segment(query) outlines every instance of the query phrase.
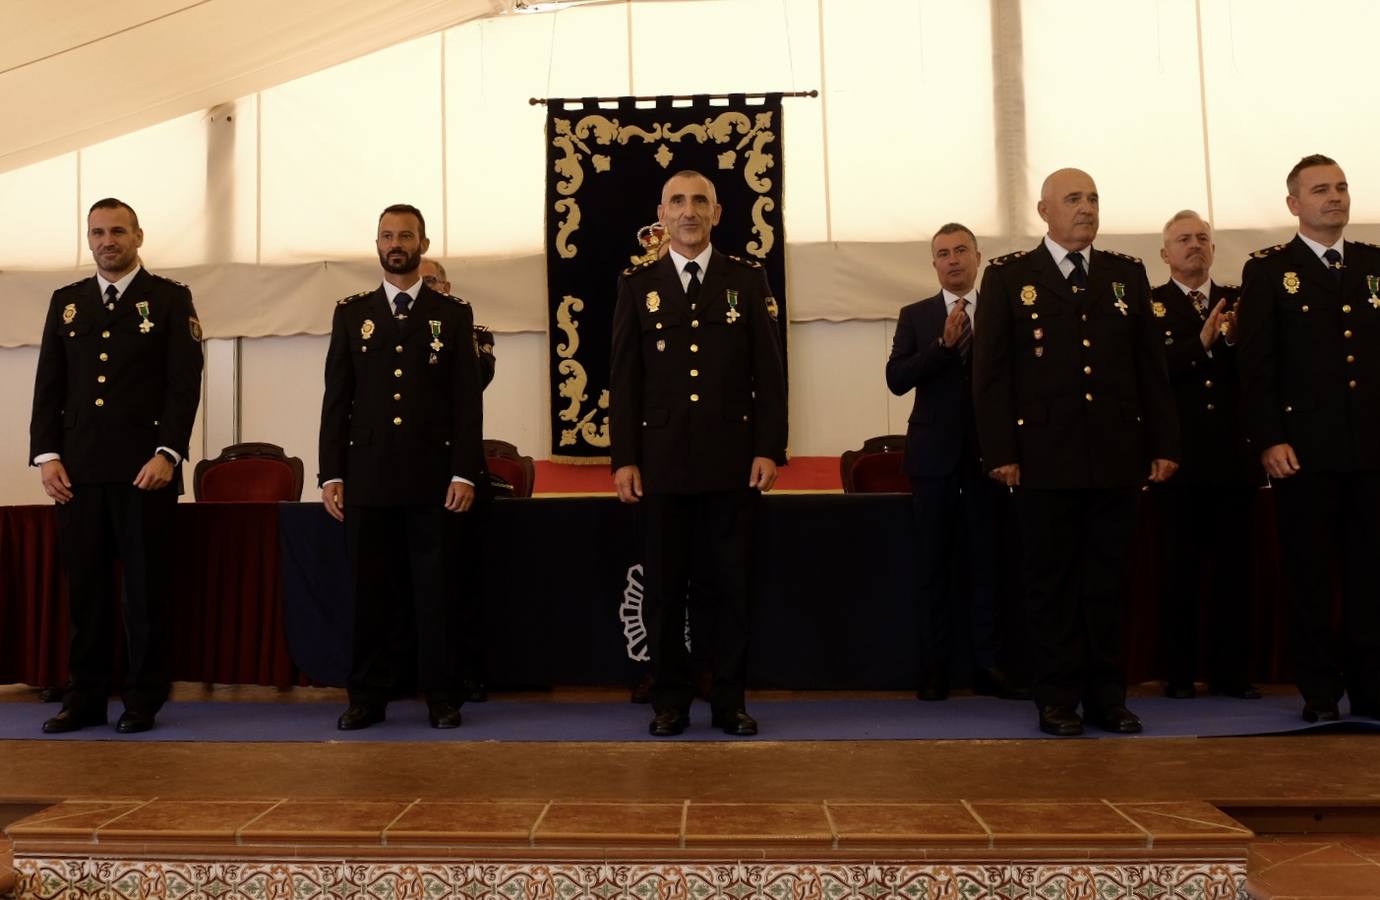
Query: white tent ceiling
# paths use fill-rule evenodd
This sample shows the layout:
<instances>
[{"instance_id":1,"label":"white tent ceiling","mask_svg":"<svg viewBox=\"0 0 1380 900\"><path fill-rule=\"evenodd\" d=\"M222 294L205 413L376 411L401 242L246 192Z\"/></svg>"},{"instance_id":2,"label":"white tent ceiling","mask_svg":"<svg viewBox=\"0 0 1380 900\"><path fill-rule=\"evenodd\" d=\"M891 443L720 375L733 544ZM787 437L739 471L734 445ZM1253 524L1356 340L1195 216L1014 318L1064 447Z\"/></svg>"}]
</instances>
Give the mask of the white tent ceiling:
<instances>
[{"instance_id":1,"label":"white tent ceiling","mask_svg":"<svg viewBox=\"0 0 1380 900\"><path fill-rule=\"evenodd\" d=\"M511 10L515 0L138 0L115 4L93 0L14 0L0 4L0 137L0 171L10 170L200 109L205 109L406 40L478 18Z\"/></svg>"}]
</instances>

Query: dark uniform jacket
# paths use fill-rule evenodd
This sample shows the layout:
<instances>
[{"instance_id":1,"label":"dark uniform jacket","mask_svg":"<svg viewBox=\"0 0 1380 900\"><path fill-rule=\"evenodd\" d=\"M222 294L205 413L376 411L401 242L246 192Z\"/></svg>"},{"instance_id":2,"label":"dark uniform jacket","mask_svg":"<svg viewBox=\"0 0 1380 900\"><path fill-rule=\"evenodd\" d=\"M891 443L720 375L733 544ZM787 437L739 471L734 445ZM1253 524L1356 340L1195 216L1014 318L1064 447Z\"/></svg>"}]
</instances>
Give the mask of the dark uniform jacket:
<instances>
[{"instance_id":1,"label":"dark uniform jacket","mask_svg":"<svg viewBox=\"0 0 1380 900\"><path fill-rule=\"evenodd\" d=\"M943 346L940 342L949 311L942 290L938 295L903 307L899 315L891 353L886 366L886 378L889 389L898 396L914 388L913 408L908 422L904 472L913 477L941 477L953 474L966 454L976 459L977 441L971 385L972 365L971 351L965 364L958 349Z\"/></svg>"},{"instance_id":2,"label":"dark uniform jacket","mask_svg":"<svg viewBox=\"0 0 1380 900\"><path fill-rule=\"evenodd\" d=\"M1297 236L1289 243L1255 252L1245 265L1238 319L1239 332L1238 358L1244 393L1247 432L1257 453L1279 443L1291 444L1304 471L1348 472L1380 469L1380 308L1380 297L1373 302L1367 276L1380 278L1380 246L1348 241L1344 245L1342 279L1339 287L1323 261Z\"/></svg>"},{"instance_id":3,"label":"dark uniform jacket","mask_svg":"<svg viewBox=\"0 0 1380 900\"><path fill-rule=\"evenodd\" d=\"M783 365L774 320L776 305L760 265L714 251L705 272L696 310L691 311L671 256L625 271L619 282L612 337L610 407L612 466L639 465L645 492L682 493L746 489L754 456L785 463L787 415Z\"/></svg>"},{"instance_id":4,"label":"dark uniform jacket","mask_svg":"<svg viewBox=\"0 0 1380 900\"><path fill-rule=\"evenodd\" d=\"M29 459L47 452L58 453L73 483L130 484L161 445L185 458L199 400L203 360L200 327L188 287L140 269L112 311L107 310L95 276L65 286L53 294L45 323L36 376ZM180 466L173 479L180 493L182 482ZM147 325L139 304L147 303Z\"/></svg>"},{"instance_id":5,"label":"dark uniform jacket","mask_svg":"<svg viewBox=\"0 0 1380 900\"><path fill-rule=\"evenodd\" d=\"M422 287L405 320L398 321L381 285L373 291L340 300L336 308L326 363L319 455L321 483L338 478L344 480L346 505L399 506L442 504L453 475L478 485L484 469L482 442L482 402L472 313L466 302Z\"/></svg>"},{"instance_id":6,"label":"dark uniform jacket","mask_svg":"<svg viewBox=\"0 0 1380 900\"><path fill-rule=\"evenodd\" d=\"M1146 272L1138 258L1092 249L1087 290L1075 294L1043 242L1035 248L991 260L982 280L974 334L974 395L984 467L988 470L1018 462L1023 486L1039 489L1111 488L1139 485L1147 479L1151 459L1179 459L1179 431L1160 335L1156 333Z\"/></svg>"},{"instance_id":7,"label":"dark uniform jacket","mask_svg":"<svg viewBox=\"0 0 1380 900\"><path fill-rule=\"evenodd\" d=\"M1182 465L1173 477L1173 483L1248 486L1264 484L1264 477L1255 452L1246 440L1242 419L1240 379L1237 370L1237 348L1218 338L1209 356L1200 339L1203 322L1188 295L1172 280L1152 290L1152 311L1157 329L1163 336L1164 350L1177 403L1182 443ZM1225 299L1227 311L1238 302L1239 287L1213 283L1207 298L1209 312Z\"/></svg>"}]
</instances>

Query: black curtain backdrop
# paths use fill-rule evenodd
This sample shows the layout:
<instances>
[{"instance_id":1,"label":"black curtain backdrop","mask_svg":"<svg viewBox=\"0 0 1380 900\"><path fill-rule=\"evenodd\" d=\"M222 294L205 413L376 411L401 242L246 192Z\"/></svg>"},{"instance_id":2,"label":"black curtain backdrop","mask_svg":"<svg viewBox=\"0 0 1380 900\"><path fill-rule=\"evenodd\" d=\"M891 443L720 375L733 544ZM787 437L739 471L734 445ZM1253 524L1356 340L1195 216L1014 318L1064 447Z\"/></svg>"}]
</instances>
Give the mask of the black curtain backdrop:
<instances>
[{"instance_id":1,"label":"black curtain backdrop","mask_svg":"<svg viewBox=\"0 0 1380 900\"><path fill-rule=\"evenodd\" d=\"M695 169L713 181L724 214L711 239L719 251L762 262L778 305L783 348L788 317L782 208L782 96L775 94L749 101L745 95L677 101L665 96L648 103L629 97L601 103L591 99L550 99L547 104L546 247L550 345L552 461L594 463L608 462L608 374L612 319L618 276L645 252L636 239L639 229L655 222L662 184L675 172Z\"/></svg>"}]
</instances>

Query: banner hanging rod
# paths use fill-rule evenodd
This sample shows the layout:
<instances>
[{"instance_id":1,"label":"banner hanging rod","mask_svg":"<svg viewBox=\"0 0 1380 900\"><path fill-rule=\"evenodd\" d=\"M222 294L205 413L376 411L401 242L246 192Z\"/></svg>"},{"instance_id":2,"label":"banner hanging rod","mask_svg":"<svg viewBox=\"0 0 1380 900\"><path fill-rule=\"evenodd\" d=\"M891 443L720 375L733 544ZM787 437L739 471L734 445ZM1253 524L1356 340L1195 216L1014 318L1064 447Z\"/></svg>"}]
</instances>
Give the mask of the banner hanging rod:
<instances>
[{"instance_id":1,"label":"banner hanging rod","mask_svg":"<svg viewBox=\"0 0 1380 900\"><path fill-rule=\"evenodd\" d=\"M726 100L733 96L742 96L746 98L763 99L778 92L755 92L742 94L680 95L673 96L666 98L659 96L646 96L630 98L634 102L650 102L666 99L673 101L695 100L704 97L711 100ZM779 96L786 98L818 98L819 92L813 89L808 91L780 92ZM619 102L629 98L618 97L594 97L592 102L601 103ZM551 101L547 98L541 98L531 97L528 105L546 105ZM590 98L559 98L569 100L585 100Z\"/></svg>"}]
</instances>

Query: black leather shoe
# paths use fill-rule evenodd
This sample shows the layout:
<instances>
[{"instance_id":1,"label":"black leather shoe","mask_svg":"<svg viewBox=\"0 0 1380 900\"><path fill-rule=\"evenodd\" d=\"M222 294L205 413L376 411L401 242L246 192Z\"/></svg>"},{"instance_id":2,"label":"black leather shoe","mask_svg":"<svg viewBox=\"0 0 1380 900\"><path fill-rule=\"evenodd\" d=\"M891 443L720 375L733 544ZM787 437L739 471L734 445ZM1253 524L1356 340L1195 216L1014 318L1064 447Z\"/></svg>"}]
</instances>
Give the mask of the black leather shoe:
<instances>
[{"instance_id":1,"label":"black leather shoe","mask_svg":"<svg viewBox=\"0 0 1380 900\"><path fill-rule=\"evenodd\" d=\"M1074 736L1083 734L1083 721L1072 707L1059 705L1049 705L1039 708L1039 727L1042 732L1057 736Z\"/></svg>"},{"instance_id":2,"label":"black leather shoe","mask_svg":"<svg viewBox=\"0 0 1380 900\"><path fill-rule=\"evenodd\" d=\"M42 732L49 734L57 734L73 732L88 727L103 725L107 723L107 715L103 712L92 714L83 714L69 708L64 707L55 715L44 722L42 726Z\"/></svg>"},{"instance_id":3,"label":"black leather shoe","mask_svg":"<svg viewBox=\"0 0 1380 900\"><path fill-rule=\"evenodd\" d=\"M939 669L927 671L922 673L919 687L916 693L917 699L929 702L934 702L946 700L948 696L948 684Z\"/></svg>"},{"instance_id":4,"label":"black leather shoe","mask_svg":"<svg viewBox=\"0 0 1380 900\"><path fill-rule=\"evenodd\" d=\"M667 737L681 734L689 724L688 716L674 710L668 710L657 713L649 726L650 735L661 737Z\"/></svg>"},{"instance_id":5,"label":"black leather shoe","mask_svg":"<svg viewBox=\"0 0 1380 900\"><path fill-rule=\"evenodd\" d=\"M1310 723L1340 721L1340 715L1337 705L1334 703L1326 706L1317 706L1306 704L1302 713L1303 721Z\"/></svg>"},{"instance_id":6,"label":"black leather shoe","mask_svg":"<svg viewBox=\"0 0 1380 900\"><path fill-rule=\"evenodd\" d=\"M146 732L152 729L155 723L154 715L130 709L126 709L117 722L115 729L119 734L132 734Z\"/></svg>"},{"instance_id":7,"label":"black leather shoe","mask_svg":"<svg viewBox=\"0 0 1380 900\"><path fill-rule=\"evenodd\" d=\"M634 685L630 690L630 702L636 704L646 704L651 702L652 676L648 673Z\"/></svg>"},{"instance_id":8,"label":"black leather shoe","mask_svg":"<svg viewBox=\"0 0 1380 900\"><path fill-rule=\"evenodd\" d=\"M1102 730L1110 733L1125 734L1137 734L1143 732L1143 726L1140 719L1123 705L1116 705L1100 711L1097 715L1089 715L1088 719L1092 721Z\"/></svg>"},{"instance_id":9,"label":"black leather shoe","mask_svg":"<svg viewBox=\"0 0 1380 900\"><path fill-rule=\"evenodd\" d=\"M740 736L752 736L758 734L758 722L741 707L730 712L712 714L711 723L713 727L721 728L725 734Z\"/></svg>"},{"instance_id":10,"label":"black leather shoe","mask_svg":"<svg viewBox=\"0 0 1380 900\"><path fill-rule=\"evenodd\" d=\"M1001 699L1016 700L1029 700L1031 696L1029 689L1016 683L1003 669L994 666L976 668L973 673L973 693L981 695L994 696Z\"/></svg>"},{"instance_id":11,"label":"black leather shoe","mask_svg":"<svg viewBox=\"0 0 1380 900\"><path fill-rule=\"evenodd\" d=\"M1220 684L1210 686L1211 693L1243 700L1254 700L1261 699L1262 694L1256 687L1248 682Z\"/></svg>"},{"instance_id":12,"label":"black leather shoe","mask_svg":"<svg viewBox=\"0 0 1380 900\"><path fill-rule=\"evenodd\" d=\"M484 682L475 680L465 680L463 687L463 693L465 702L469 702L478 703L487 702L488 696L487 687Z\"/></svg>"},{"instance_id":13,"label":"black leather shoe","mask_svg":"<svg viewBox=\"0 0 1380 900\"><path fill-rule=\"evenodd\" d=\"M1171 680L1165 683L1164 692L1164 696L1173 699L1194 699L1196 696L1196 686L1191 682L1182 682Z\"/></svg>"},{"instance_id":14,"label":"black leather shoe","mask_svg":"<svg viewBox=\"0 0 1380 900\"><path fill-rule=\"evenodd\" d=\"M358 730L385 721L385 712L383 708L370 707L359 704L351 704L339 718L337 722L338 730L347 731Z\"/></svg>"},{"instance_id":15,"label":"black leather shoe","mask_svg":"<svg viewBox=\"0 0 1380 900\"><path fill-rule=\"evenodd\" d=\"M458 728L461 724L462 719L460 710L454 704L439 702L428 705L430 727L437 729L449 729Z\"/></svg>"}]
</instances>

